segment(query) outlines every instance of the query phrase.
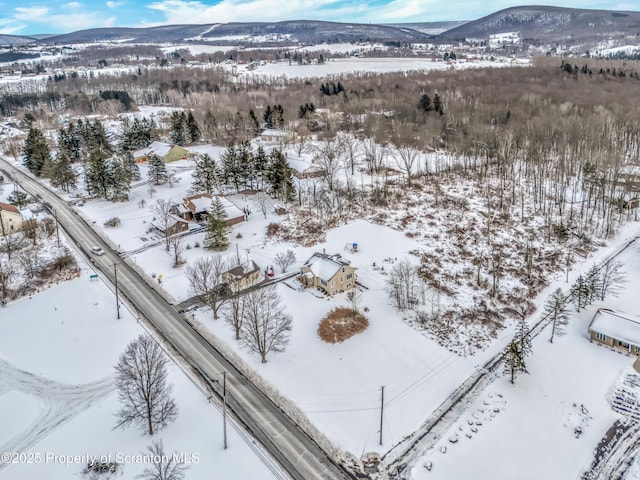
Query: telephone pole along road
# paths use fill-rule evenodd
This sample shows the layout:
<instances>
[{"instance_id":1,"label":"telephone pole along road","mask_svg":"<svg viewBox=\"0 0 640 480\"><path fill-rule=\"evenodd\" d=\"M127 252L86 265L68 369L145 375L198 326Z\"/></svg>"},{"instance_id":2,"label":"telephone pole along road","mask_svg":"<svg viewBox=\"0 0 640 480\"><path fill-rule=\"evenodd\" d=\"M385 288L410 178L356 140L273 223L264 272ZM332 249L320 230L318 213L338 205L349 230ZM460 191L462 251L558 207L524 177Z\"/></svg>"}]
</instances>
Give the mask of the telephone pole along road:
<instances>
[{"instance_id":1,"label":"telephone pole along road","mask_svg":"<svg viewBox=\"0 0 640 480\"><path fill-rule=\"evenodd\" d=\"M0 168L30 194L39 196L50 210L55 210L59 224L82 251L89 256L98 270L113 283L114 279L113 265L118 264L118 281L121 286L120 293L125 296L152 328L161 334L164 338L188 363L209 380L209 384L216 389L216 394L221 395L221 385L216 381L224 371L227 377L227 407L294 480L328 479L335 480L355 478L335 462L275 404L268 398L226 359L223 354L200 336L189 324L157 291L152 288L126 263L113 250L68 204L44 186L0 158ZM104 248L105 254L100 256L91 255L90 250L93 245Z\"/></svg>"}]
</instances>

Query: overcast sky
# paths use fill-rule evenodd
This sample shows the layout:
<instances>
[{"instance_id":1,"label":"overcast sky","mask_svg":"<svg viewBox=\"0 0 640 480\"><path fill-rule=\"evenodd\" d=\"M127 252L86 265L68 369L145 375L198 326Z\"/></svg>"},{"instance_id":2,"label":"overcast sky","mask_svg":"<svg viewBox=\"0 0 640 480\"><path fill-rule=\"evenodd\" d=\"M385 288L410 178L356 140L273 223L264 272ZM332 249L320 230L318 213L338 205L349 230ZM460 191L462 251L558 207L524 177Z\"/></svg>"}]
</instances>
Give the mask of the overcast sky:
<instances>
[{"instance_id":1,"label":"overcast sky","mask_svg":"<svg viewBox=\"0 0 640 480\"><path fill-rule=\"evenodd\" d=\"M23 35L42 33L63 33L90 28L117 26L129 27L150 26L165 24L192 24L221 23L241 21L273 21L303 19L369 23L412 22L428 22L448 20L473 20L507 7L525 4L556 5L567 7L618 10L640 10L640 6L637 1L574 0L521 2L509 0L352 0L159 0L152 1L134 0L84 1L34 0L0 0L0 33Z\"/></svg>"}]
</instances>

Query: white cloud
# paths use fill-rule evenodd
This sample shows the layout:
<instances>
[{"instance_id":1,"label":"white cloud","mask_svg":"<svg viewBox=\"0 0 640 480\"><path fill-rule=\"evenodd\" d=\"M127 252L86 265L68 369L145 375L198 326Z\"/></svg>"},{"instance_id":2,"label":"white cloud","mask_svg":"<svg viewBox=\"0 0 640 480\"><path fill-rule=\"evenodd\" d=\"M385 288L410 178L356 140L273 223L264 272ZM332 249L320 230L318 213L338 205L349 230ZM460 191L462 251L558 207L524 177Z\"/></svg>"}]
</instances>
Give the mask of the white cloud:
<instances>
[{"instance_id":1,"label":"white cloud","mask_svg":"<svg viewBox=\"0 0 640 480\"><path fill-rule=\"evenodd\" d=\"M49 10L50 9L46 7L35 6L31 7L17 7L13 10L15 11L14 18L20 20L31 22L35 22L40 23L48 21Z\"/></svg>"},{"instance_id":2,"label":"white cloud","mask_svg":"<svg viewBox=\"0 0 640 480\"><path fill-rule=\"evenodd\" d=\"M237 21L278 21L288 19L336 19L363 13L368 8L366 4L352 6L348 4L344 6L341 0L290 0L274 5L274 0L223 0L215 5L207 5L199 1L185 0L163 0L149 4L148 8L162 13L166 19L162 23L174 24L185 23L223 23Z\"/></svg>"},{"instance_id":3,"label":"white cloud","mask_svg":"<svg viewBox=\"0 0 640 480\"><path fill-rule=\"evenodd\" d=\"M61 6L63 7L63 8L71 10L76 10L81 8L82 6L82 4L78 2L69 2Z\"/></svg>"},{"instance_id":4,"label":"white cloud","mask_svg":"<svg viewBox=\"0 0 640 480\"><path fill-rule=\"evenodd\" d=\"M17 34L26 28L27 25L21 22L19 22L13 19L5 18L0 18L0 34L10 35Z\"/></svg>"},{"instance_id":5,"label":"white cloud","mask_svg":"<svg viewBox=\"0 0 640 480\"><path fill-rule=\"evenodd\" d=\"M120 1L112 1L110 0L106 2L106 6L110 9L114 9L124 4L124 2Z\"/></svg>"}]
</instances>

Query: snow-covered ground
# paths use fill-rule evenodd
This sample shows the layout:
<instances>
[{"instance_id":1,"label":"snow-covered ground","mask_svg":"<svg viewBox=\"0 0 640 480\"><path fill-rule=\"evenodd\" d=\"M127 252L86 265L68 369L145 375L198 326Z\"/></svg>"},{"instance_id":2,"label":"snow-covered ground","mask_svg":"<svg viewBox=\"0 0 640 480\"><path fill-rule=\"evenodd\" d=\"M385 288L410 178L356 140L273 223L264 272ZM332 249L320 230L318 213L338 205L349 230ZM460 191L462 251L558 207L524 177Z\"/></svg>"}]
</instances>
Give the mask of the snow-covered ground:
<instances>
[{"instance_id":1,"label":"snow-covered ground","mask_svg":"<svg viewBox=\"0 0 640 480\"><path fill-rule=\"evenodd\" d=\"M0 311L0 452L27 453L23 463L9 465L0 463L0 476L4 479L48 478L55 479L82 478L81 473L87 462L86 456L107 457L124 463L115 478L134 478L146 465L126 456L140 455L153 440L134 428L113 431L113 427L119 404L113 380L113 367L127 343L143 331L132 314L123 308L121 320L116 319L114 294L102 281L90 281L89 275L92 271L83 263L81 277L53 287L39 294L12 302ZM255 446L244 434L230 428L229 449L224 451L222 439L222 418L216 406L208 404L206 397L176 364L170 363L169 380L174 386L174 396L180 411L177 421L152 438L163 440L166 453L183 453L193 462L187 474L188 479L209 479L213 471L222 478L279 478L262 459Z\"/></svg>"},{"instance_id":2,"label":"snow-covered ground","mask_svg":"<svg viewBox=\"0 0 640 480\"><path fill-rule=\"evenodd\" d=\"M637 295L640 282L640 241L619 255L627 276L626 287L619 297L595 303L579 313L572 312L566 336L549 341L550 332L548 328L533 340L533 355L527 359L528 374L519 376L513 386L506 375L493 382L433 449L417 462L410 473L413 480L482 478L503 479L577 478L590 464L594 448L607 430L619 416L612 410L607 400L607 394L623 369L633 363L633 358L588 341L587 328L597 308L610 307L635 316L640 309L640 300ZM583 433L577 437L575 430L580 425ZM632 227L637 233L637 223Z\"/></svg>"}]
</instances>

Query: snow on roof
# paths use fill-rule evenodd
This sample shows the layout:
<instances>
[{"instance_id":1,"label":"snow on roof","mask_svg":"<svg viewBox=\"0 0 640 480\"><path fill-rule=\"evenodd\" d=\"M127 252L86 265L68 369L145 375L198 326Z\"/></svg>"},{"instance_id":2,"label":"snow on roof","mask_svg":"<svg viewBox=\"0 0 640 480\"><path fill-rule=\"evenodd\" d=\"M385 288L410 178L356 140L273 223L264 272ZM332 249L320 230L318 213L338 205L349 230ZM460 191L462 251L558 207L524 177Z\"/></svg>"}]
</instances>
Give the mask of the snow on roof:
<instances>
[{"instance_id":1,"label":"snow on roof","mask_svg":"<svg viewBox=\"0 0 640 480\"><path fill-rule=\"evenodd\" d=\"M194 213L206 212L208 213L210 208L211 202L211 198L203 196L204 197L195 198L190 200L192 204L193 204L195 208Z\"/></svg>"},{"instance_id":2,"label":"snow on roof","mask_svg":"<svg viewBox=\"0 0 640 480\"><path fill-rule=\"evenodd\" d=\"M605 335L608 337L628 343L636 346L640 346L640 318L636 319L610 309L599 308L594 316L590 325L589 330Z\"/></svg>"},{"instance_id":3,"label":"snow on roof","mask_svg":"<svg viewBox=\"0 0 640 480\"><path fill-rule=\"evenodd\" d=\"M345 265L330 257L316 252L305 264L315 276L323 280L327 281L333 277L333 276Z\"/></svg>"},{"instance_id":4,"label":"snow on roof","mask_svg":"<svg viewBox=\"0 0 640 480\"><path fill-rule=\"evenodd\" d=\"M265 129L260 135L264 136L286 137L292 133L288 130L270 129Z\"/></svg>"},{"instance_id":5,"label":"snow on roof","mask_svg":"<svg viewBox=\"0 0 640 480\"><path fill-rule=\"evenodd\" d=\"M153 153L163 158L173 147L172 145L168 144L162 142L154 141L148 147L138 150L133 153L134 158L150 155L148 154Z\"/></svg>"}]
</instances>

